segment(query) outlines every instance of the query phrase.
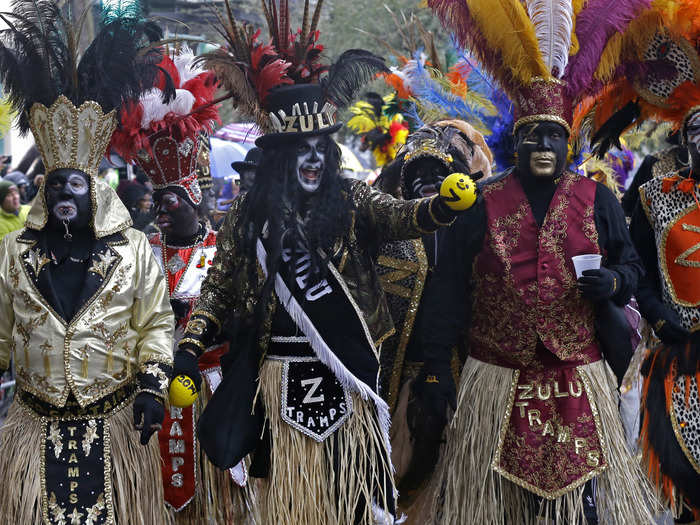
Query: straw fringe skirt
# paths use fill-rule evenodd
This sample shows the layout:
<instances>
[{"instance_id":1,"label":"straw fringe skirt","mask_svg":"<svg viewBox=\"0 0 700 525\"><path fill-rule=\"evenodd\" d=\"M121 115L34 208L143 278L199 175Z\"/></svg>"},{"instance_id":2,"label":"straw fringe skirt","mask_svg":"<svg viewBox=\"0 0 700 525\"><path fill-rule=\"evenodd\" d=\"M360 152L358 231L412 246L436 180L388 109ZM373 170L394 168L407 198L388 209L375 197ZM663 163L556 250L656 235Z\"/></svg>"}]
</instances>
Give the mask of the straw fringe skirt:
<instances>
[{"instance_id":1,"label":"straw fringe skirt","mask_svg":"<svg viewBox=\"0 0 700 525\"><path fill-rule=\"evenodd\" d=\"M199 462L197 473L197 485L194 499L182 510L178 512L168 508L170 523L177 525L227 525L231 524L240 525L247 523L247 514L246 495L250 488L241 488L234 483L228 470L222 470L214 466L199 447L199 441L197 441ZM199 419L207 403L212 397L210 389L203 385L202 393L195 403L195 421Z\"/></svg>"},{"instance_id":2,"label":"straw fringe skirt","mask_svg":"<svg viewBox=\"0 0 700 525\"><path fill-rule=\"evenodd\" d=\"M115 525L157 525L167 523L167 515L163 499L158 443L156 437L152 438L147 446L142 446L139 442L140 433L133 428L132 403L128 403L121 409L115 412L106 420L110 426L113 499ZM40 525L41 521L41 485L40 481L41 453L41 422L34 412L15 401L10 408L7 419L0 431L0 513L4 524Z\"/></svg>"},{"instance_id":3,"label":"straw fringe skirt","mask_svg":"<svg viewBox=\"0 0 700 525\"><path fill-rule=\"evenodd\" d=\"M382 521L389 514L394 490L388 451L383 439L374 405L352 393L353 412L345 423L334 435L319 443L284 423L280 417L281 403L282 362L266 360L261 367L259 389L264 405L272 439L270 475L258 485L256 492L256 523L263 525L358 525L391 524L394 520ZM333 468L335 454L340 468Z\"/></svg>"},{"instance_id":4,"label":"straw fringe skirt","mask_svg":"<svg viewBox=\"0 0 700 525\"><path fill-rule=\"evenodd\" d=\"M491 365L469 357L464 367L458 394L458 408L447 431L447 445L439 466L439 473L433 495L433 522L442 525L478 524L483 525L533 525L551 520L570 525L585 525L582 500L584 485L555 500L544 500L502 477L491 468L504 418L504 410L508 401L513 373L512 369ZM612 373L603 361L579 367L593 390L589 401L597 406L606 443L604 449L610 467L595 479L594 492L599 522L603 525L654 524L653 516L660 508L655 492L646 477L638 461L628 451L622 425L619 418L616 382Z\"/></svg>"}]
</instances>

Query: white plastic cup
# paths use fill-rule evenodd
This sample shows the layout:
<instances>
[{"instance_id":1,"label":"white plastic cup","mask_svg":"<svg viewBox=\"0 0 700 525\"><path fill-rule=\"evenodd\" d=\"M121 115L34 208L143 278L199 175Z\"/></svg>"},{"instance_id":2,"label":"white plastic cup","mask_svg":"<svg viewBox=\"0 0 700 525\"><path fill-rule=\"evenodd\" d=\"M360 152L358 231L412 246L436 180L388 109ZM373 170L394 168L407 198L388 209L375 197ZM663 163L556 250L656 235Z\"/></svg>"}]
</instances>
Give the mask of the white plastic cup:
<instances>
[{"instance_id":1,"label":"white plastic cup","mask_svg":"<svg viewBox=\"0 0 700 525\"><path fill-rule=\"evenodd\" d=\"M585 254L572 257L573 262L577 279L581 277L584 271L594 269L599 269L601 265L602 255L596 254Z\"/></svg>"}]
</instances>

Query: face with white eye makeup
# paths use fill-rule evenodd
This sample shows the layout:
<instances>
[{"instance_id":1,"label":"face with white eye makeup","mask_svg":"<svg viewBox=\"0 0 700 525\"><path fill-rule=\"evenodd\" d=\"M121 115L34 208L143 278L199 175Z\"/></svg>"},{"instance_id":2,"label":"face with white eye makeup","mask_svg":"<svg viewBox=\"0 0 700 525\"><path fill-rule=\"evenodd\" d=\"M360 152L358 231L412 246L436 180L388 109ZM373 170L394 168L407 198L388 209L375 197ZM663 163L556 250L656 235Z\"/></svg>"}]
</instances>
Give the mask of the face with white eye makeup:
<instances>
[{"instance_id":1,"label":"face with white eye makeup","mask_svg":"<svg viewBox=\"0 0 700 525\"><path fill-rule=\"evenodd\" d=\"M311 136L313 137L300 138L296 146L296 157L297 179L302 190L307 193L315 193L319 188L321 184L325 163L325 158L328 147L328 138L324 136Z\"/></svg>"},{"instance_id":2,"label":"face with white eye makeup","mask_svg":"<svg viewBox=\"0 0 700 525\"><path fill-rule=\"evenodd\" d=\"M65 224L69 225L74 229L80 229L88 227L91 214L90 183L88 175L78 170L67 168L63 168L54 171L47 175L45 182L45 194L46 202L49 213L49 223L55 227L61 227Z\"/></svg>"},{"instance_id":3,"label":"face with white eye makeup","mask_svg":"<svg viewBox=\"0 0 700 525\"><path fill-rule=\"evenodd\" d=\"M688 119L685 128L685 137L691 162L691 165L694 170L700 169L700 111L698 111Z\"/></svg>"}]
</instances>

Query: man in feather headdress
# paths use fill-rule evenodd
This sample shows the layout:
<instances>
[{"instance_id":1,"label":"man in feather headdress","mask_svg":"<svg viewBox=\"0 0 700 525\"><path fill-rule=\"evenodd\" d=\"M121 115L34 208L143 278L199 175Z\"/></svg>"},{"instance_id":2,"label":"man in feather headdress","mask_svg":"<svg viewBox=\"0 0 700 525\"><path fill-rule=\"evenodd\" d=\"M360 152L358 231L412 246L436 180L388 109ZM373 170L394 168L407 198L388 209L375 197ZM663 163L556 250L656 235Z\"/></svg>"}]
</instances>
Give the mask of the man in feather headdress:
<instances>
[{"instance_id":1,"label":"man in feather headdress","mask_svg":"<svg viewBox=\"0 0 700 525\"><path fill-rule=\"evenodd\" d=\"M111 146L127 162L136 161L153 185L156 221L160 231L148 237L160 268L167 280L169 296L176 320L176 344L181 338L216 250L216 232L200 220L200 208L205 204L197 172L201 148L206 148L208 140L205 135L219 118L217 109L213 102L217 87L213 73L202 69L190 49L185 44L177 50L166 52L157 66L164 72L156 86L140 97L138 104L122 108L120 129L114 133ZM200 361L200 370L207 380L207 387L192 407L170 407L159 433L165 498L175 524L228 523L241 521L244 515L240 492L228 472L215 469L202 455L195 434L196 420L220 381L219 359L229 349L223 340L217 338L209 347ZM166 73L175 89L175 96L165 103L167 89ZM239 465L234 478L239 485L245 485L245 470Z\"/></svg>"},{"instance_id":2,"label":"man in feather headdress","mask_svg":"<svg viewBox=\"0 0 700 525\"><path fill-rule=\"evenodd\" d=\"M637 202L630 224L631 236L645 269L636 294L641 313L654 332L640 352L642 385L641 445L645 468L680 523L696 522L700 517L700 446L700 407L697 389L700 378L700 347L698 337L700 296L698 292L697 233L700 227L697 193L700 163L700 56L697 45L700 32L697 0L677 0L672 12L664 18L663 26L648 34L642 41L640 73L628 75L605 93L598 103L603 120L607 111L614 112L595 133L595 147L602 153L611 144L619 144L619 134L633 123L639 123L649 117L670 122L681 145L646 160L637 176L639 180L636 199L630 197L629 202Z\"/></svg>"},{"instance_id":3,"label":"man in feather headdress","mask_svg":"<svg viewBox=\"0 0 700 525\"><path fill-rule=\"evenodd\" d=\"M2 34L0 49L0 76L18 112L21 131L32 130L48 175L30 211L24 230L5 236L0 251L0 369L6 369L12 357L17 370L17 394L0 437L0 513L4 522L25 524L108 523L157 524L165 521L157 439L150 438L161 426L172 360L173 319L165 282L144 235L130 228L131 218L114 191L97 177L98 168L117 123L116 109L151 86L157 70L152 52L141 53L138 45L158 36L158 28L140 21L136 12L104 20L94 40L77 61L76 35L53 1L18 1L4 17L13 23Z\"/></svg>"},{"instance_id":4,"label":"man in feather headdress","mask_svg":"<svg viewBox=\"0 0 700 525\"><path fill-rule=\"evenodd\" d=\"M414 238L452 222L455 214L441 197L403 202L340 175L340 149L330 136L342 126L336 122L337 109L347 104L359 87L385 67L381 59L363 50L346 51L329 69L318 62L317 32L305 17L302 32L292 38L283 23L290 18L285 3L270 2L270 27L275 48L267 51L270 63L281 65L282 74L259 101L258 114L267 133L256 141L263 151L252 190L235 201L218 234L216 255L176 356L175 372L198 379L198 359L213 337L236 318L237 331L232 349L223 365L223 380L200 419L199 440L214 464L226 469L253 451L250 475L265 478L255 496L262 523L367 525L393 523L396 518L392 469L389 454L389 409L378 392L379 346L394 330L368 247L370 242ZM225 79L224 67L239 66L232 47L214 54L212 64ZM230 21L236 36L251 34ZM254 55L259 46L253 37L245 45L252 45ZM253 85L260 87L261 78L253 76Z\"/></svg>"},{"instance_id":5,"label":"man in feather headdress","mask_svg":"<svg viewBox=\"0 0 700 525\"><path fill-rule=\"evenodd\" d=\"M650 523L654 520L648 506L655 501L652 488L627 448L616 402L617 382L607 360L620 376L626 366L618 366L619 348L605 346L596 326L628 301L642 272L618 199L605 186L566 170L574 104L587 93L597 66L589 57L600 57L609 38L645 10L639 2L634 8L614 1L589 2L583 8L576 2L428 0L445 24L456 28L460 43L470 48L509 95L515 108L514 129L517 164L482 187L482 199L442 235L436 273L426 293L423 337L427 366L443 371L424 387L424 396L446 396L452 381L448 365L452 349L464 331L467 318L469 353L457 390L458 404L450 425L435 496L435 523L447 525L557 522L573 524L586 523L582 494L592 478L599 520L609 524ZM578 276L571 257L584 254L601 256L601 265ZM599 18L601 3L615 21L622 17L628 22L611 24ZM618 340L628 337L627 326L623 326Z\"/></svg>"}]
</instances>

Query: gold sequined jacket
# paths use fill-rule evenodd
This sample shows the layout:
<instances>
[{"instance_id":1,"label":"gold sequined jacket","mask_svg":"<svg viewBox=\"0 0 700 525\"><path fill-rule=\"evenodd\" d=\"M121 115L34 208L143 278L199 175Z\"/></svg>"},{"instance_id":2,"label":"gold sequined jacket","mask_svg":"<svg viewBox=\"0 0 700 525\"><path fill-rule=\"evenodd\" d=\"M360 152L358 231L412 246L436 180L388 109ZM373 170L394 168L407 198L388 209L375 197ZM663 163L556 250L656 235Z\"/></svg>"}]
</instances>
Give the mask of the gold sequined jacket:
<instances>
[{"instance_id":1,"label":"gold sequined jacket","mask_svg":"<svg viewBox=\"0 0 700 525\"><path fill-rule=\"evenodd\" d=\"M348 197L355 207L353 219L348 232L336 242L332 258L368 326L376 347L394 333L394 327L373 260L367 250L367 239L371 237L378 243L414 238L448 224L439 221L434 212L435 197L410 201L399 200L357 181L351 181L349 185ZM226 217L217 237L217 252L207 276L201 287L201 293L183 340L195 341L201 350L213 335L210 329L212 323L218 330L234 312L244 325L253 321L255 304L259 299L264 280L263 273L258 269L256 282L249 282L249 264L259 264L240 250L234 239L234 232L243 198L236 200ZM269 343L271 321L277 303L273 296L267 313L263 331L264 335L259 342L259 350L263 356Z\"/></svg>"},{"instance_id":2,"label":"gold sequined jacket","mask_svg":"<svg viewBox=\"0 0 700 525\"><path fill-rule=\"evenodd\" d=\"M92 180L91 186L93 225L97 240L93 249L81 297L83 305L68 323L51 307L51 285L47 286L49 257L41 248L40 231L45 227L48 217L43 192L39 194L30 212L25 229L7 235L0 246L0 369L8 368L10 360L14 356L18 387L57 407L63 407L70 394L84 407L136 380L137 376L153 375L150 390L156 395L166 393L168 380L163 368L172 365L172 344L174 320L165 281L144 234L129 227L132 220L113 190L103 182Z\"/></svg>"}]
</instances>

